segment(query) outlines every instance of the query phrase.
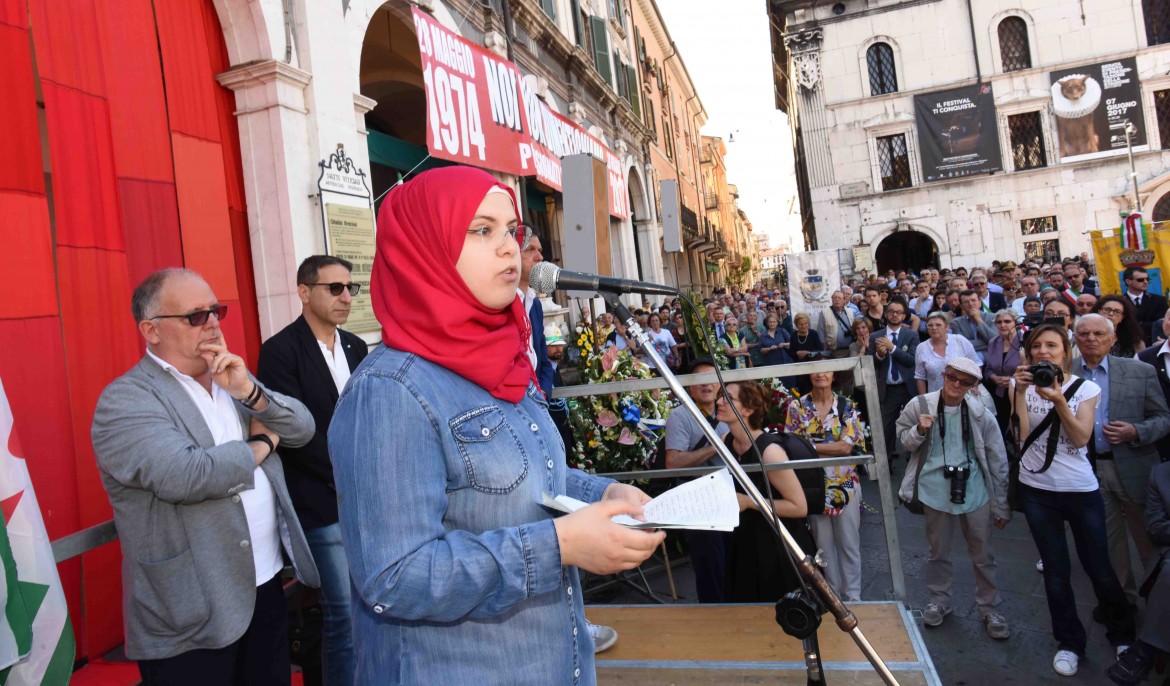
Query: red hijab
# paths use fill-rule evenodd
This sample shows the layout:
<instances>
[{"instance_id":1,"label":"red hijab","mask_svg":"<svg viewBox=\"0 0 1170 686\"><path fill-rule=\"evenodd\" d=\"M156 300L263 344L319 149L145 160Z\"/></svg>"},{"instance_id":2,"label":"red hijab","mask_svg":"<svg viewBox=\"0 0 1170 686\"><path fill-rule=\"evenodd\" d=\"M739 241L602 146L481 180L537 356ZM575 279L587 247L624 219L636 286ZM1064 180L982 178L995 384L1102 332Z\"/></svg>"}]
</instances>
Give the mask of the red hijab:
<instances>
[{"instance_id":1,"label":"red hijab","mask_svg":"<svg viewBox=\"0 0 1170 686\"><path fill-rule=\"evenodd\" d=\"M531 328L519 296L506 308L494 311L480 303L463 281L456 268L472 218L491 187L502 187L517 206L512 190L484 171L462 165L431 170L390 191L378 213L377 251L372 272L371 289L374 312L382 327L382 340L390 347L417 355L474 382L499 399L514 403L521 401L530 380L536 380L527 352Z\"/></svg>"}]
</instances>

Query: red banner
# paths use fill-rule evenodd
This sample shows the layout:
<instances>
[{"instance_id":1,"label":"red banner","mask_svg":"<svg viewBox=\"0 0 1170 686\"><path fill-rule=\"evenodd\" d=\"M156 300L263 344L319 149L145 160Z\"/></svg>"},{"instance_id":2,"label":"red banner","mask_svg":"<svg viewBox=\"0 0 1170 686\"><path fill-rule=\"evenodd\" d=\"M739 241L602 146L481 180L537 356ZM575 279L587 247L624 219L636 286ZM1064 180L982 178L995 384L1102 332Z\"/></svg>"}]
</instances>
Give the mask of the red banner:
<instances>
[{"instance_id":1,"label":"red banner","mask_svg":"<svg viewBox=\"0 0 1170 686\"><path fill-rule=\"evenodd\" d=\"M436 157L518 176L532 176L556 190L562 190L561 157L587 152L607 163L609 183L609 215L622 219L629 217L628 197L621 159L598 139L573 122L553 111L531 89L516 65L446 29L429 15L415 7L412 12L419 45L427 102L428 130L427 142L429 152Z\"/></svg>"}]
</instances>

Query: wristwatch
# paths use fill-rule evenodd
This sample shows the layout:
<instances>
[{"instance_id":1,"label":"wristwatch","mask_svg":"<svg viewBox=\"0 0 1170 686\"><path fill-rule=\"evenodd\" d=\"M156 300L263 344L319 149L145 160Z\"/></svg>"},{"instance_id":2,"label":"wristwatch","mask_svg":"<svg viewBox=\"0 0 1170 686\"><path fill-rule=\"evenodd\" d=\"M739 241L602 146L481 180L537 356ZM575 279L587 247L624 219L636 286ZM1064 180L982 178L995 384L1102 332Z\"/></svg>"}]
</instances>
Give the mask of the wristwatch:
<instances>
[{"instance_id":1,"label":"wristwatch","mask_svg":"<svg viewBox=\"0 0 1170 686\"><path fill-rule=\"evenodd\" d=\"M261 442L267 445L269 449L268 455L271 455L275 451L275 446L272 440L265 434L255 434L246 439L246 443Z\"/></svg>"}]
</instances>

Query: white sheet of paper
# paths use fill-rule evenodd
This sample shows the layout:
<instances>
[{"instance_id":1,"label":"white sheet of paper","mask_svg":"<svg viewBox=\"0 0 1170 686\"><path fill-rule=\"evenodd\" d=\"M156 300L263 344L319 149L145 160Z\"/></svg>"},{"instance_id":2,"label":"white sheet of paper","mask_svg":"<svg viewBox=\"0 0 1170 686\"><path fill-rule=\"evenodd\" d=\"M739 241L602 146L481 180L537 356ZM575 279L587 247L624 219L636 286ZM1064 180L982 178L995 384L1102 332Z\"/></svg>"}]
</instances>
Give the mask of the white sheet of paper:
<instances>
[{"instance_id":1,"label":"white sheet of paper","mask_svg":"<svg viewBox=\"0 0 1170 686\"><path fill-rule=\"evenodd\" d=\"M643 529L687 529L731 531L739 524L739 508L732 477L727 469L723 469L682 484L660 495L644 506L644 521L638 521L626 515L619 515L613 518L614 522L627 527ZM575 512L588 504L565 495L555 496L544 492L541 502L545 507L567 513Z\"/></svg>"}]
</instances>

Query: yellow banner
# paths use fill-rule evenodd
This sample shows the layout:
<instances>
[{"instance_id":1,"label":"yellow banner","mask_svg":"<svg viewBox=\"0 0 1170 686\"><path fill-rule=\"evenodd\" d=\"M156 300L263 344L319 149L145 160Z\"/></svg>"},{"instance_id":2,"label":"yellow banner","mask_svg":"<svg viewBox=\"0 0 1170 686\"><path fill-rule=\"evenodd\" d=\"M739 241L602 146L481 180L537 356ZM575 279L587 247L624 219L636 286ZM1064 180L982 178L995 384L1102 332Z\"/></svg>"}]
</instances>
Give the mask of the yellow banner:
<instances>
[{"instance_id":1,"label":"yellow banner","mask_svg":"<svg viewBox=\"0 0 1170 686\"><path fill-rule=\"evenodd\" d=\"M1149 292L1165 295L1170 277L1170 221L1151 225L1149 233L1149 249L1141 251L1122 251L1120 243L1120 229L1112 229L1107 236L1105 231L1097 230L1090 232L1100 290L1104 294L1124 293L1126 289L1121 275L1127 267L1136 266L1145 267L1150 278Z\"/></svg>"}]
</instances>

